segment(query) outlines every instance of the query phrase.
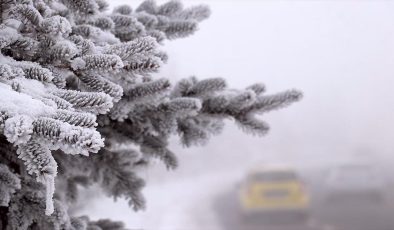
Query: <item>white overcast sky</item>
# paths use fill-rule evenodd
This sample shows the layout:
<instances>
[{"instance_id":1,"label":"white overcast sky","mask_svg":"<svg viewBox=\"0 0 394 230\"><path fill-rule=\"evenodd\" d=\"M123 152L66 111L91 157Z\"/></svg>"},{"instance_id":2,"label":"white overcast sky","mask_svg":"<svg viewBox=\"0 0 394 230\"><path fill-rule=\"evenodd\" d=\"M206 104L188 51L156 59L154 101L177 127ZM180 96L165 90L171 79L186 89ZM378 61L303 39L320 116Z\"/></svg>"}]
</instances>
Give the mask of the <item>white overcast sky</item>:
<instances>
[{"instance_id":1,"label":"white overcast sky","mask_svg":"<svg viewBox=\"0 0 394 230\"><path fill-rule=\"evenodd\" d=\"M307 161L327 160L337 156L357 154L359 149L367 149L374 154L383 155L394 152L394 17L394 1L381 1L377 0L363 1L336 0L326 1L309 0L299 1L270 1L220 0L196 1L184 1L188 5L203 3L210 5L212 10L212 17L201 24L199 30L193 37L167 42L163 49L169 53L169 62L159 75L175 80L193 75L202 78L222 76L227 79L230 86L240 88L258 81L266 84L268 91L272 93L291 88L301 89L306 95L301 102L283 110L271 113L265 117L272 129L268 136L262 139L244 135L233 126L228 127L222 136L213 139L207 147L185 150L175 146L181 157L181 165L180 172L187 173L200 161L202 171L224 166L235 167L234 163L256 159ZM126 3L135 8L140 1L129 1L117 0L110 3L114 5ZM155 207L154 198L147 197L149 206ZM187 161L188 156L192 158L193 162ZM101 215L106 216L105 212L101 210Z\"/></svg>"},{"instance_id":2,"label":"white overcast sky","mask_svg":"<svg viewBox=\"0 0 394 230\"><path fill-rule=\"evenodd\" d=\"M301 1L229 0L183 1L187 5L203 3L209 5L212 10L212 17L200 24L200 29L195 35L188 38L167 42L164 48L169 54L169 63L162 69L161 76L176 79L193 75L202 78L222 76L227 79L231 87L244 87L257 81L265 83L269 92L276 92L291 88L298 88L306 94L303 101L287 109L269 114L267 118L273 130L264 141L239 134L239 139L251 145L253 150L256 145L262 148L267 144L280 143L285 139L300 151L313 145L332 145L344 145L348 142L361 148L371 145L392 146L394 123L394 92L392 88L394 81L394 1L383 1L375 0L365 1L333 0L329 1L307 0ZM128 1L119 0L110 2L114 5L126 3L135 7L142 1ZM234 130L230 129L219 141L212 144L219 144L227 137L231 139ZM231 140L229 145L237 143Z\"/></svg>"}]
</instances>

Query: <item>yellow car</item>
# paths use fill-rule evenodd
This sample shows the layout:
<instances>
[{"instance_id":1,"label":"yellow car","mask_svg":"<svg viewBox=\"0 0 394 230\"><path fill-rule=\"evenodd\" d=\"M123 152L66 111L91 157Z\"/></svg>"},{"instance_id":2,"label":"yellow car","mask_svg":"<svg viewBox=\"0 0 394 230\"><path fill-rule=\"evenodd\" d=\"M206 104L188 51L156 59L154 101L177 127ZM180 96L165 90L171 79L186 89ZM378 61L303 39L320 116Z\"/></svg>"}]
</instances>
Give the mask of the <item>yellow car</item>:
<instances>
[{"instance_id":1,"label":"yellow car","mask_svg":"<svg viewBox=\"0 0 394 230\"><path fill-rule=\"evenodd\" d=\"M287 167L263 167L252 170L247 176L245 180L241 185L240 190L240 208L241 214L247 221L253 221L254 219L268 221L307 221L308 217L309 197L296 171Z\"/></svg>"}]
</instances>

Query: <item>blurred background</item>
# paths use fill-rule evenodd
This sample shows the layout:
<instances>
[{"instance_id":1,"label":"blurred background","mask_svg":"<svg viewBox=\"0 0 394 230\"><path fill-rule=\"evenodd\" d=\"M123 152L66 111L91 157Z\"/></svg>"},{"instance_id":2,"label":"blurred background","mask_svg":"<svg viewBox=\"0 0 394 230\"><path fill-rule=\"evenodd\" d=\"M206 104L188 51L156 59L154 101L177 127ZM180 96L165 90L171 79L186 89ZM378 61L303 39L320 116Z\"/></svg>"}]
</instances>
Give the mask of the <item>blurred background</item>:
<instances>
[{"instance_id":1,"label":"blurred background","mask_svg":"<svg viewBox=\"0 0 394 230\"><path fill-rule=\"evenodd\" d=\"M272 128L266 138L247 136L230 121L221 136L213 137L207 146L186 149L174 138L172 148L178 154L180 166L177 170L168 172L160 163L141 173L148 183L144 191L147 201L147 210L135 214L122 199L115 202L96 191L87 205L79 210L79 214L88 214L92 219L107 218L124 221L129 229L164 230L216 230L271 229L390 230L394 228L394 2L374 0L367 1L305 0L301 1L249 0L183 0L185 5L208 4L211 8L212 16L202 23L198 32L189 38L166 42L163 48L169 55L169 62L158 75L175 80L194 75L199 78L224 77L232 88L242 88L256 82L264 82L269 92L273 93L296 87L304 92L304 100L288 108L264 116ZM142 1L122 0L110 0L111 7L121 4L128 4L135 8Z\"/></svg>"}]
</instances>

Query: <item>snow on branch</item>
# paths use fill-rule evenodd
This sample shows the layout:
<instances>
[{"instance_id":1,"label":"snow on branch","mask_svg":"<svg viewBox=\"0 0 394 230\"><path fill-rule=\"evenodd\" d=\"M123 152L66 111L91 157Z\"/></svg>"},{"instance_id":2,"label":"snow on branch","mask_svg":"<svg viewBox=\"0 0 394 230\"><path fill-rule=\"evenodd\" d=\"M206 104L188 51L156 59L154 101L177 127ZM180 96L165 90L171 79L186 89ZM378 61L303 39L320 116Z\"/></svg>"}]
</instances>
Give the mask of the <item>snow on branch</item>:
<instances>
[{"instance_id":1,"label":"snow on branch","mask_svg":"<svg viewBox=\"0 0 394 230\"><path fill-rule=\"evenodd\" d=\"M223 130L225 118L234 121L247 133L261 135L266 134L269 127L258 115L287 106L301 99L302 95L298 90L290 90L274 94L267 94L264 84L256 83L244 89L230 89L224 78L199 79L195 77L186 78L174 83L166 78L154 76L168 60L168 55L160 48L164 41L186 37L197 31L199 23L210 16L210 9L206 6L184 7L183 3L174 0L160 5L152 0L146 0L135 8L125 5L115 8L113 12L107 12L109 4L104 0L6 0L0 2L1 19L0 28L0 201L1 211L0 226L10 229L105 229L109 226L122 228L122 224L107 220L91 221L86 217L71 217L67 209L78 201L79 187L97 185L109 196L115 198L125 198L134 210L145 209L145 200L141 191L146 182L139 176L139 170L150 165L153 159L160 159L168 169L175 169L178 165L177 156L169 149L169 139L175 134L185 146L204 144Z\"/></svg>"}]
</instances>

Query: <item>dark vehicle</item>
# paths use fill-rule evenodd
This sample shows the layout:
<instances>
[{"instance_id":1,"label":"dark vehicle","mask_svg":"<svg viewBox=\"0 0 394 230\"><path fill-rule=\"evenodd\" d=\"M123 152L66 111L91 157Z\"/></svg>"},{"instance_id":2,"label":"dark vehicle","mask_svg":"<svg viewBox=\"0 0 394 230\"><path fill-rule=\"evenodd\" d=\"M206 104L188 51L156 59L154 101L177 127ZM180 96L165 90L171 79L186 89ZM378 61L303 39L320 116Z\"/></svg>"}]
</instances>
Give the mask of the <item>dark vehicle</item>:
<instances>
[{"instance_id":1,"label":"dark vehicle","mask_svg":"<svg viewBox=\"0 0 394 230\"><path fill-rule=\"evenodd\" d=\"M330 171L326 184L326 201L331 202L336 202L345 203L350 202L358 204L369 203L369 204L380 203L385 200L385 194L384 181L376 169L366 164L346 164L335 168Z\"/></svg>"}]
</instances>

